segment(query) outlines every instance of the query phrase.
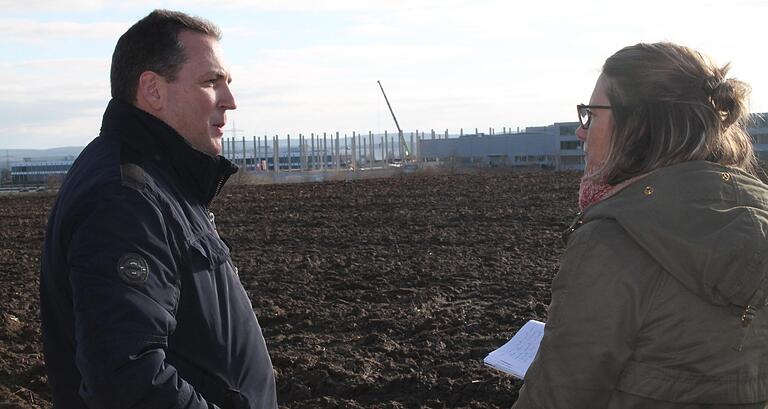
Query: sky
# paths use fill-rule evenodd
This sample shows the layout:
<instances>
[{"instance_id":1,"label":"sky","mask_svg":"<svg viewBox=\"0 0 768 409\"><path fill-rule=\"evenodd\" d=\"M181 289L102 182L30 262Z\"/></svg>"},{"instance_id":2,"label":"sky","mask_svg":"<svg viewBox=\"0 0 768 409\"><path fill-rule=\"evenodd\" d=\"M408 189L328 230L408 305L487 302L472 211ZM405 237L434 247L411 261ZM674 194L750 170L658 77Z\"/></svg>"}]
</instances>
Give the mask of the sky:
<instances>
[{"instance_id":1,"label":"sky","mask_svg":"<svg viewBox=\"0 0 768 409\"><path fill-rule=\"evenodd\" d=\"M175 9L209 19L221 27L223 55L233 75L232 89L239 109L228 113L228 136L280 136L338 131L342 133L397 131L376 80L382 83L402 129L456 133L460 130L522 128L577 120L575 104L587 103L604 60L622 47L640 42L672 41L693 47L720 64L731 62L731 75L752 85L751 112L768 112L768 60L763 27L768 5L764 0L645 0L641 1L561 0L529 1L497 0L224 0L210 1L0 0L0 75L7 82L0 94L0 149L84 146L99 134L102 114L109 100L109 65L115 42L124 31L155 8Z\"/></svg>"}]
</instances>

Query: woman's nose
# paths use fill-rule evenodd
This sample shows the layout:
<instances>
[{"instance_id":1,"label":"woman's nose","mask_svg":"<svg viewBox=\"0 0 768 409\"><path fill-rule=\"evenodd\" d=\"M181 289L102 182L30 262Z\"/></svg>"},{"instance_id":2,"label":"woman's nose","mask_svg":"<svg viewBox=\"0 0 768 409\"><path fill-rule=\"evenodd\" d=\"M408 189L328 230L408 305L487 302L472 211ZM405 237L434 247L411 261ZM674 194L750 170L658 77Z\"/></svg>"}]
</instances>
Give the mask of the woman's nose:
<instances>
[{"instance_id":1,"label":"woman's nose","mask_svg":"<svg viewBox=\"0 0 768 409\"><path fill-rule=\"evenodd\" d=\"M587 130L585 130L582 126L578 126L575 133L578 139L585 143L586 140L586 136Z\"/></svg>"}]
</instances>

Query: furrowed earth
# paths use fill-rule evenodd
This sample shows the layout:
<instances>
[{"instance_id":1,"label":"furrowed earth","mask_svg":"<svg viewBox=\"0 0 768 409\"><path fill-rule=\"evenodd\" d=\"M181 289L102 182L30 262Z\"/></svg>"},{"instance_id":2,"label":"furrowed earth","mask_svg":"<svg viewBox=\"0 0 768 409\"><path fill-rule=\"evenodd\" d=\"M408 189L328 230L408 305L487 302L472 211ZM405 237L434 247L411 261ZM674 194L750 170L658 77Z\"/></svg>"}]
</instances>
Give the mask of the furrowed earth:
<instances>
[{"instance_id":1,"label":"furrowed earth","mask_svg":"<svg viewBox=\"0 0 768 409\"><path fill-rule=\"evenodd\" d=\"M380 179L285 185L228 185L212 207L219 232L232 244L232 257L264 332L276 375L280 408L509 408L514 402L522 382L483 365L485 355L505 342L529 319L546 320L551 282L564 249L560 235L575 215L579 173L499 171L470 174L444 174L424 173ZM51 399L42 354L38 291L40 258L46 219L56 197L51 193L0 195L0 408L51 408Z\"/></svg>"}]
</instances>

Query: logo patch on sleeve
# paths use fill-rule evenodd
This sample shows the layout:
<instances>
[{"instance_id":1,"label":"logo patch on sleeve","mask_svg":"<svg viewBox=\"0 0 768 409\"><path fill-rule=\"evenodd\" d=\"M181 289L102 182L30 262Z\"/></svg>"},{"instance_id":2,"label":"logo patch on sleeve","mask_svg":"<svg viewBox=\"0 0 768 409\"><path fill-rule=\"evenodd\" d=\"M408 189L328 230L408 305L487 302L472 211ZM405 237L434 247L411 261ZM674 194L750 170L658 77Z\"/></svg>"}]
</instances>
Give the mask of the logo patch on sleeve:
<instances>
[{"instance_id":1,"label":"logo patch on sleeve","mask_svg":"<svg viewBox=\"0 0 768 409\"><path fill-rule=\"evenodd\" d=\"M129 284L141 284L147 281L149 273L149 267L145 258L135 253L126 253L118 260L118 274L122 280Z\"/></svg>"}]
</instances>

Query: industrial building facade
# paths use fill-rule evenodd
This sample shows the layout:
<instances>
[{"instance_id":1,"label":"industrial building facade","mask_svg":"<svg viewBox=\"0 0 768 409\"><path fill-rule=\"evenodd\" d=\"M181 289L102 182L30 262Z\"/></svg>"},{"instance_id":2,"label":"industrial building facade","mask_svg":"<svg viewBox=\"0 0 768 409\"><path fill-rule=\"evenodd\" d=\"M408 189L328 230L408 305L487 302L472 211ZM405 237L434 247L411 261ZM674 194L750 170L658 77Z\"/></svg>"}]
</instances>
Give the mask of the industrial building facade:
<instances>
[{"instance_id":1,"label":"industrial building facade","mask_svg":"<svg viewBox=\"0 0 768 409\"><path fill-rule=\"evenodd\" d=\"M429 161L470 163L482 166L536 167L560 170L584 170L585 160L582 142L576 137L575 133L580 124L576 122L560 122L547 126L526 128L524 132L516 133L463 135L456 138L438 139L425 139L420 141L421 157ZM757 158L764 163L768 163L768 113L752 114L748 131L752 139Z\"/></svg>"},{"instance_id":2,"label":"industrial building facade","mask_svg":"<svg viewBox=\"0 0 768 409\"><path fill-rule=\"evenodd\" d=\"M559 122L548 126L529 127L523 132L507 132L496 135L491 129L488 134L454 135L436 136L433 131L431 139L417 136L417 156L422 162L446 164L460 166L542 168L560 170L583 170L585 163L583 144L575 135L579 122ZM73 156L65 158L29 159L11 164L11 177L14 185L37 185L61 181L74 162ZM757 157L761 162L768 163L768 113L753 114L748 130L752 139ZM397 151L392 149L393 156L388 159L399 160ZM296 158L281 158L280 162L288 163ZM238 158L238 152L228 155ZM345 152L350 153L345 146Z\"/></svg>"},{"instance_id":3,"label":"industrial building facade","mask_svg":"<svg viewBox=\"0 0 768 409\"><path fill-rule=\"evenodd\" d=\"M11 164L11 177L13 185L38 185L50 183L60 183L75 161L71 158L57 160L37 160L27 159L23 162L19 162Z\"/></svg>"},{"instance_id":4,"label":"industrial building facade","mask_svg":"<svg viewBox=\"0 0 768 409\"><path fill-rule=\"evenodd\" d=\"M421 156L425 161L455 162L461 164L475 164L480 166L533 167L561 170L584 170L584 155L582 143L575 134L579 122L564 122L540 127L527 127L525 132L515 133L463 135L456 138L438 139L425 139L420 141Z\"/></svg>"}]
</instances>

